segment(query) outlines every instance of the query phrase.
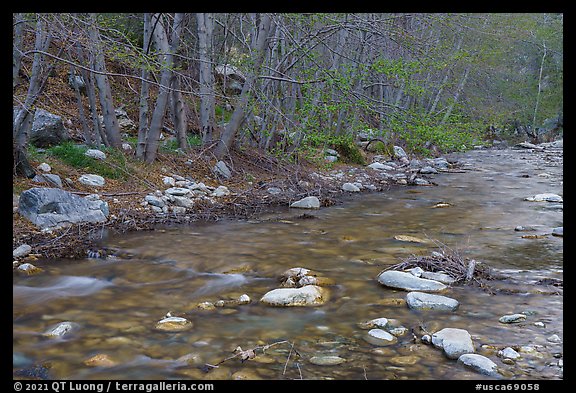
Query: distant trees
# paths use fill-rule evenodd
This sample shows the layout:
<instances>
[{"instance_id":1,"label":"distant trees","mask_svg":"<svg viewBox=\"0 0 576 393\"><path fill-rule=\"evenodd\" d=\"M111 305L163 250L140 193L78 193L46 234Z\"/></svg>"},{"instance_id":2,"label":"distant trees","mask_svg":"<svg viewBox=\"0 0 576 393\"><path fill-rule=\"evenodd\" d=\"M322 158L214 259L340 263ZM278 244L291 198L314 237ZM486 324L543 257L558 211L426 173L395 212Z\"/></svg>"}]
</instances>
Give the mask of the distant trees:
<instances>
[{"instance_id":1,"label":"distant trees","mask_svg":"<svg viewBox=\"0 0 576 393\"><path fill-rule=\"evenodd\" d=\"M84 122L86 143L119 147L122 140L114 110L120 100L110 85L115 79L129 80L139 114L136 156L150 164L156 159L162 132L172 132L185 152L190 134L198 134L205 148L212 148L216 157L223 158L239 145L276 152L287 147L291 152L303 147L352 139L358 131L367 130L387 142L401 141L409 148L425 153L433 146L440 149L458 149L480 136L489 124L504 130L507 124L520 125L533 134L554 116L561 116L563 100L563 14L539 14L297 13L228 14L224 13L150 13L140 14L13 14L13 87L16 91L25 75L29 92L15 96L15 104L25 110L14 117L15 163L24 163L27 124L48 78L46 63L67 67L86 81L86 107L91 119ZM215 68L226 65L237 68L244 76L242 80L215 79ZM224 85L239 84L239 93L232 93ZM34 48L28 38L36 36Z\"/></svg>"}]
</instances>

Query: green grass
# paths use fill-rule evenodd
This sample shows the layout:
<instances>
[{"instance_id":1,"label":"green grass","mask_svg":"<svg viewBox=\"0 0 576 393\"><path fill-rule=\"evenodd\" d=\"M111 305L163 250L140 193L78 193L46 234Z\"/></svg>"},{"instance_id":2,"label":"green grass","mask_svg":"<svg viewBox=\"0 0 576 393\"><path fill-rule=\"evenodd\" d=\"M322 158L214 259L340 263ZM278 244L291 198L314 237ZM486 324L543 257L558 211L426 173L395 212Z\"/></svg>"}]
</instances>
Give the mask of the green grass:
<instances>
[{"instance_id":1,"label":"green grass","mask_svg":"<svg viewBox=\"0 0 576 393\"><path fill-rule=\"evenodd\" d=\"M122 153L114 149L106 148L100 149L107 154L106 160L100 160L89 157L84 154L89 148L85 146L78 146L71 142L66 142L50 148L46 150L47 154L60 160L67 165L87 171L108 178L117 179L125 177L126 173L117 167L125 167L126 159Z\"/></svg>"}]
</instances>

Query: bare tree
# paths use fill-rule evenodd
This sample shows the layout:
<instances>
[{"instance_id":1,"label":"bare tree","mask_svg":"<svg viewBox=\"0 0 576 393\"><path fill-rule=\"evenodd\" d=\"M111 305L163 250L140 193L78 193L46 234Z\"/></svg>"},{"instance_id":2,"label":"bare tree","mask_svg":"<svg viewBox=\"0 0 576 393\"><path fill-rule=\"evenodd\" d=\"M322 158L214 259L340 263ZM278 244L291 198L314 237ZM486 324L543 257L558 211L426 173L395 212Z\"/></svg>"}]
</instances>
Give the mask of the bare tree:
<instances>
[{"instance_id":1,"label":"bare tree","mask_svg":"<svg viewBox=\"0 0 576 393\"><path fill-rule=\"evenodd\" d=\"M184 18L184 13L175 13L172 27L171 42L168 42L168 37L164 26L160 19L162 15L157 13L152 16L153 34L157 46L163 54L163 68L161 74L160 87L153 114L146 140L146 147L144 161L151 164L156 158L158 149L161 130L163 125L172 77L172 68L174 63L173 59L179 45L180 35Z\"/></svg>"},{"instance_id":2,"label":"bare tree","mask_svg":"<svg viewBox=\"0 0 576 393\"><path fill-rule=\"evenodd\" d=\"M244 120L246 106L250 97L250 92L255 82L266 54L266 46L270 30L271 22L271 17L267 14L261 14L256 24L252 37L253 37L251 49L252 49L252 69L245 81L239 98L239 102L235 108L230 121L226 127L220 139L215 151L216 157L220 159L229 153L236 134L241 125Z\"/></svg>"},{"instance_id":3,"label":"bare tree","mask_svg":"<svg viewBox=\"0 0 576 393\"><path fill-rule=\"evenodd\" d=\"M215 119L214 75L212 69L212 49L213 27L213 15L209 13L197 13L198 36L199 50L198 54L199 58L199 65L200 73L199 77L200 89L200 119L202 139L202 143L206 144L212 141Z\"/></svg>"}]
</instances>

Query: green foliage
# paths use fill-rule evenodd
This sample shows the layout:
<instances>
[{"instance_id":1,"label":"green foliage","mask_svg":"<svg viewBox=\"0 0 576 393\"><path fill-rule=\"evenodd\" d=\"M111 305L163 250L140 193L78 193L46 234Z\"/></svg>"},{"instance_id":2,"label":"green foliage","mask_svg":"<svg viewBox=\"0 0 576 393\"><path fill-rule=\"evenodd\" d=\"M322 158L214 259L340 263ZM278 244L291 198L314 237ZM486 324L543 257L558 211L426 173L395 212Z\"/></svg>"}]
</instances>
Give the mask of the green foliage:
<instances>
[{"instance_id":1,"label":"green foliage","mask_svg":"<svg viewBox=\"0 0 576 393\"><path fill-rule=\"evenodd\" d=\"M367 164L365 159L361 152L360 148L357 146L352 137L348 136L343 136L332 139L332 144L335 150L340 154L340 158L345 162L352 164L366 165Z\"/></svg>"},{"instance_id":2,"label":"green foliage","mask_svg":"<svg viewBox=\"0 0 576 393\"><path fill-rule=\"evenodd\" d=\"M179 147L178 140L175 138L170 138L162 143L160 146L161 150L166 153L176 153L180 152ZM189 134L187 137L188 146L193 147L197 147L202 145L202 140L200 135L194 134Z\"/></svg>"},{"instance_id":3,"label":"green foliage","mask_svg":"<svg viewBox=\"0 0 576 393\"><path fill-rule=\"evenodd\" d=\"M80 168L93 174L97 174L107 178L117 179L122 178L127 174L118 166L120 165L124 166L125 162L125 157L120 151L110 148L103 149L107 155L107 160L100 160L89 157L84 154L89 148L86 146L80 146L70 142L65 142L61 144L50 148L46 150L48 154L59 159L66 164L76 168Z\"/></svg>"}]
</instances>

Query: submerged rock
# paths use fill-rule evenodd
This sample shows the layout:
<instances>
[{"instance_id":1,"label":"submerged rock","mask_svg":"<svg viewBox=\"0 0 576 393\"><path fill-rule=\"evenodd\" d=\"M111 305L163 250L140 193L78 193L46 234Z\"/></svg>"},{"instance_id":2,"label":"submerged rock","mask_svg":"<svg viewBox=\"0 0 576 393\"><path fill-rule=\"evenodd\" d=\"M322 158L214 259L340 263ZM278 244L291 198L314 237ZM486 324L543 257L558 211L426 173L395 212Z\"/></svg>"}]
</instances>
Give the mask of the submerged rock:
<instances>
[{"instance_id":1,"label":"submerged rock","mask_svg":"<svg viewBox=\"0 0 576 393\"><path fill-rule=\"evenodd\" d=\"M416 277L409 273L392 270L381 272L377 279L380 284L390 287L410 291L420 291L437 292L447 289L446 285L438 281Z\"/></svg>"},{"instance_id":2,"label":"submerged rock","mask_svg":"<svg viewBox=\"0 0 576 393\"><path fill-rule=\"evenodd\" d=\"M346 362L346 359L342 358L338 356L330 355L325 355L323 356L314 356L309 359L310 363L317 365L324 366L329 366L338 365Z\"/></svg>"},{"instance_id":3,"label":"submerged rock","mask_svg":"<svg viewBox=\"0 0 576 393\"><path fill-rule=\"evenodd\" d=\"M433 310L450 311L454 311L458 308L459 304L457 300L444 296L431 294L420 292L411 292L407 294L406 299L407 304L411 309L422 310Z\"/></svg>"},{"instance_id":4,"label":"submerged rock","mask_svg":"<svg viewBox=\"0 0 576 393\"><path fill-rule=\"evenodd\" d=\"M529 197L525 198L526 201L537 202L563 202L563 198L560 196L556 194L550 193L544 193L540 194L537 194L531 197Z\"/></svg>"},{"instance_id":5,"label":"submerged rock","mask_svg":"<svg viewBox=\"0 0 576 393\"><path fill-rule=\"evenodd\" d=\"M475 351L471 336L467 330L455 328L445 328L431 335L431 341L434 346L443 350L446 356L451 359L457 359L464 354L474 353Z\"/></svg>"},{"instance_id":6,"label":"submerged rock","mask_svg":"<svg viewBox=\"0 0 576 393\"><path fill-rule=\"evenodd\" d=\"M155 328L158 330L173 332L186 330L192 328L193 325L191 321L181 317L168 317L161 320L157 323Z\"/></svg>"},{"instance_id":7,"label":"submerged rock","mask_svg":"<svg viewBox=\"0 0 576 393\"><path fill-rule=\"evenodd\" d=\"M45 331L43 335L51 338L55 338L62 337L79 328L79 325L76 323L67 321L65 322L61 322Z\"/></svg>"},{"instance_id":8,"label":"submerged rock","mask_svg":"<svg viewBox=\"0 0 576 393\"><path fill-rule=\"evenodd\" d=\"M316 306L324 304L328 300L329 294L327 289L314 285L307 285L299 288L280 288L274 289L266 293L259 301L265 304L272 306L290 307L295 306Z\"/></svg>"},{"instance_id":9,"label":"submerged rock","mask_svg":"<svg viewBox=\"0 0 576 393\"><path fill-rule=\"evenodd\" d=\"M499 322L506 324L522 322L526 320L526 315L524 314L518 314L520 313L516 314L505 315L500 318L499 317Z\"/></svg>"},{"instance_id":10,"label":"submerged rock","mask_svg":"<svg viewBox=\"0 0 576 393\"><path fill-rule=\"evenodd\" d=\"M462 364L478 373L492 377L500 377L497 365L487 357L477 354L462 354L458 359L458 363Z\"/></svg>"},{"instance_id":11,"label":"submerged rock","mask_svg":"<svg viewBox=\"0 0 576 393\"><path fill-rule=\"evenodd\" d=\"M370 329L365 337L366 341L374 345L381 346L385 346L397 343L397 338L393 335L385 330L376 328L376 329Z\"/></svg>"}]
</instances>

